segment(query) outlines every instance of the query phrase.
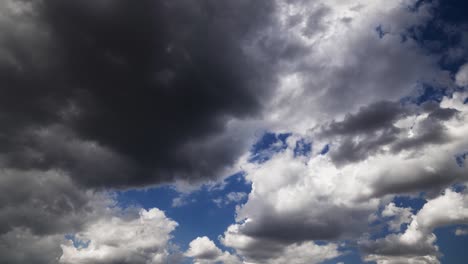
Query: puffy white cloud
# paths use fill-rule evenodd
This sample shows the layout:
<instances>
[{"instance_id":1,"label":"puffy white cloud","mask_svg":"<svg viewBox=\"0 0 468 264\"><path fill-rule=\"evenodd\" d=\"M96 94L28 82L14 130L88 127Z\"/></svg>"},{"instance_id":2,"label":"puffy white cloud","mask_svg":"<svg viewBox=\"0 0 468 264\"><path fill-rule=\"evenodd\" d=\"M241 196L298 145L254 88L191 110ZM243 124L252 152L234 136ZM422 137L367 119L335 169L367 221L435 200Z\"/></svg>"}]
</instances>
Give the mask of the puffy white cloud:
<instances>
[{"instance_id":1,"label":"puffy white cloud","mask_svg":"<svg viewBox=\"0 0 468 264\"><path fill-rule=\"evenodd\" d=\"M389 203L381 213L382 217L391 218L393 218L387 221L388 226L391 231L399 232L400 231L403 224L410 223L412 219L412 209L410 208L404 208L398 207L393 203Z\"/></svg>"},{"instance_id":2,"label":"puffy white cloud","mask_svg":"<svg viewBox=\"0 0 468 264\"><path fill-rule=\"evenodd\" d=\"M32 170L26 171L10 169L2 169L0 180L0 262L15 264L20 263L41 263L48 264L61 262L66 263L163 263L173 251L169 238L177 223L166 217L163 212L157 209L143 210L138 213L135 208L122 209L116 205L113 195L106 193L83 189L75 184L65 172L51 170L47 171ZM72 241L67 242L64 237L69 234L74 234L75 245L88 246L75 248ZM177 253L170 256L172 263L176 263Z\"/></svg>"},{"instance_id":3,"label":"puffy white cloud","mask_svg":"<svg viewBox=\"0 0 468 264\"><path fill-rule=\"evenodd\" d=\"M238 257L227 252L222 252L208 237L204 236L205 237L198 237L189 243L189 248L185 254L188 257L193 258L195 264L213 264L217 263L234 264L238 264L242 263Z\"/></svg>"},{"instance_id":4,"label":"puffy white cloud","mask_svg":"<svg viewBox=\"0 0 468 264\"><path fill-rule=\"evenodd\" d=\"M456 93L450 98L445 98L439 105L428 105L417 108L422 114L409 107L407 114L398 116L383 124L384 130L392 126L396 132L389 140L375 143L377 151L365 154L362 158L343 164L334 161L333 156L343 143L342 138L347 136L346 132L337 136L330 132L314 140L315 130L308 134L315 148L310 156L295 157L294 153L295 143L300 138L296 134L288 138L286 149L274 155L271 159L259 164L246 162L243 166L246 173L246 179L252 182L252 190L248 197L248 201L237 209L237 223L226 232L224 239L225 244L254 259L266 259L276 247L280 249L287 245L313 240L327 240L347 238L356 239L368 230L368 222L383 202L395 194L426 190L441 190L452 183L465 181L467 176L466 167L456 163L455 156L468 148L468 142L465 135L468 134L468 110L462 100L466 97L463 93ZM399 208L391 204L384 209L382 216L388 218L391 231L399 231L402 224L411 222L407 232L401 239L410 239L411 236L419 234L421 238L413 237L418 243L416 258L437 251L434 245L435 238L429 234L411 233L410 230L418 230L417 225L425 225L429 231L435 226L453 223L440 221L434 212L428 218L424 215L437 201L431 201L418 214L418 222L413 221L410 208ZM427 131L434 131L437 126L443 135L443 139L434 141L432 137L425 137ZM359 135L353 132L352 136L365 143L373 140L372 136ZM324 155L317 154L326 143L330 143L330 152ZM365 112L361 111L357 115L345 117L353 121L351 125L356 125L359 115ZM388 236L388 244L400 239L399 235ZM376 138L381 136L380 127L376 126L374 134ZM405 252L404 247L392 247L392 251ZM406 143L408 139L420 138L417 143ZM401 145L405 141L405 148L396 150L393 146ZM345 121L340 121L340 127L344 127ZM251 253L250 247L257 248ZM426 223L435 220L434 224Z\"/></svg>"},{"instance_id":5,"label":"puffy white cloud","mask_svg":"<svg viewBox=\"0 0 468 264\"><path fill-rule=\"evenodd\" d=\"M375 241L361 241L361 248L368 254L365 259L371 261L375 261L378 263L402 263L405 258L411 260L409 263L440 263L438 259L438 248L435 244L436 240L436 236L432 233L435 228L448 225L459 224L468 224L468 195L465 193L458 193L451 190L447 189L444 194L428 201L418 213L412 217L412 221L404 233L398 234L392 234Z\"/></svg>"},{"instance_id":6,"label":"puffy white cloud","mask_svg":"<svg viewBox=\"0 0 468 264\"><path fill-rule=\"evenodd\" d=\"M424 50L411 38L402 41L402 35L407 34L408 28L423 25L431 18L431 4L422 3L416 11L411 12L408 7L414 5L416 1L295 1L278 0L277 23L258 36L252 47L255 51L253 56L262 56L269 62L278 66L278 91L268 104L265 113L265 120L275 129L302 133L307 129L324 121L356 110L360 107L382 99L395 100L407 95L413 91L417 83L424 82L436 85L452 86L450 74L439 69L436 57L427 56ZM379 25L385 35L380 38L377 29Z\"/></svg>"},{"instance_id":7,"label":"puffy white cloud","mask_svg":"<svg viewBox=\"0 0 468 264\"><path fill-rule=\"evenodd\" d=\"M242 232L255 236L297 241L315 239L333 239L358 234L366 228L368 215L375 211L379 204L378 199L361 199L369 190L360 183L358 174L347 174L342 172L332 164L326 156L315 156L306 162L304 160L295 158L292 147L277 155L267 162L263 164L246 167L247 179L252 181L252 189L247 203L238 210L237 220L249 219L242 227ZM354 216L348 219L349 214Z\"/></svg>"},{"instance_id":8,"label":"puffy white cloud","mask_svg":"<svg viewBox=\"0 0 468 264\"><path fill-rule=\"evenodd\" d=\"M447 189L444 194L434 199L428 201L420 211L416 214L419 230L430 230L440 226L455 224L468 223L468 195L465 193L458 193L451 190Z\"/></svg>"},{"instance_id":9,"label":"puffy white cloud","mask_svg":"<svg viewBox=\"0 0 468 264\"><path fill-rule=\"evenodd\" d=\"M168 256L167 245L171 237L170 233L176 228L177 223L165 216L164 212L156 208L148 210L141 209L137 215L123 215L119 216L113 215L100 219L95 222L89 223L85 229L75 235L75 240L88 245L83 247L75 247L72 241L61 245L64 254L60 258L60 262L69 264L100 263L164 263Z\"/></svg>"}]
</instances>

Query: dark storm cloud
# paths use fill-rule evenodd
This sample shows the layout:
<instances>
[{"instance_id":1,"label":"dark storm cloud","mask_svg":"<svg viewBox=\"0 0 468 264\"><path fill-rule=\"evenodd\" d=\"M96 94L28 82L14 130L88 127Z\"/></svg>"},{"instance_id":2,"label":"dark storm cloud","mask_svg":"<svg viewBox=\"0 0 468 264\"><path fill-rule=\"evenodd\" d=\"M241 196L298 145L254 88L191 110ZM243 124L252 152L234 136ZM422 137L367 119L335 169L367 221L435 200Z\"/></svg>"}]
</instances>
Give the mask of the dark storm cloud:
<instances>
[{"instance_id":1,"label":"dark storm cloud","mask_svg":"<svg viewBox=\"0 0 468 264\"><path fill-rule=\"evenodd\" d=\"M35 167L43 169L59 168L69 171L77 181L88 186L128 186L169 181L178 178L193 180L219 176L220 171L231 164L246 147L241 143L233 144L237 138L226 129L226 122L231 118L250 118L261 109L262 99L267 96L274 80L269 78L267 66L258 67L257 62L242 47L252 34L269 20L273 7L269 1L200 1L196 2L174 1L65 1L49 0L35 3L20 0L11 2L27 11L9 15L9 24L3 23L8 31L0 36L4 50L12 60L0 60L0 81L3 88L0 93L1 125L0 141L4 167ZM85 155L75 155L67 140L96 145L96 149L104 149L108 154L105 158L90 151ZM52 137L41 143L29 132L43 129L52 130L61 126L66 134L58 133L64 139L57 142ZM23 29L14 24L23 21L32 27L33 37L26 35ZM27 45L26 40L32 41L38 45ZM106 164L118 169L105 169Z\"/></svg>"},{"instance_id":2,"label":"dark storm cloud","mask_svg":"<svg viewBox=\"0 0 468 264\"><path fill-rule=\"evenodd\" d=\"M219 171L233 163L240 153L249 148L239 134L225 125L231 118L251 118L260 110L274 80L268 77L268 66L257 67L257 62L242 49L251 35L267 21L273 8L268 1L197 1L140 1L112 0L106 1L7 0L0 2L0 120L0 263L56 263L63 234L77 232L101 213L97 209L109 206L93 204L102 201L86 187L128 187L172 181L177 178L194 181L222 176Z\"/></svg>"}]
</instances>

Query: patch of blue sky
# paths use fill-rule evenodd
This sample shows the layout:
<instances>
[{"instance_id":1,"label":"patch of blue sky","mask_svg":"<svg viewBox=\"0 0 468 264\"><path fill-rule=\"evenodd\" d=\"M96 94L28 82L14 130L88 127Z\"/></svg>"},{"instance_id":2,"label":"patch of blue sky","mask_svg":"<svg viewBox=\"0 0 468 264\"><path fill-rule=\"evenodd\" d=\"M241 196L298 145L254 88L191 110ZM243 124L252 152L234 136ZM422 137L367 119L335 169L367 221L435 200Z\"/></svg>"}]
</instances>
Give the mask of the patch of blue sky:
<instances>
[{"instance_id":1,"label":"patch of blue sky","mask_svg":"<svg viewBox=\"0 0 468 264\"><path fill-rule=\"evenodd\" d=\"M176 221L179 225L172 234L174 237L174 243L180 246L183 251L187 250L190 242L197 237L202 236L207 236L217 244L219 248L226 249L218 242L218 236L223 234L227 227L235 222L235 208L239 203L243 203L246 199L235 202L226 203L221 206L216 205L214 200L220 198L225 199L229 193L245 193L247 196L251 189L251 184L246 182L242 173L238 173L226 179L221 188L215 188L207 185L189 194L180 194L171 186L164 186L146 189L147 190L135 190L121 191L116 193L117 199L119 206L138 206L146 209L156 207L164 211L168 217ZM177 198L181 198L186 202L174 208L173 200Z\"/></svg>"},{"instance_id":2,"label":"patch of blue sky","mask_svg":"<svg viewBox=\"0 0 468 264\"><path fill-rule=\"evenodd\" d=\"M466 158L468 157L468 151L466 152L455 155L455 159L458 166L460 167L464 167L465 165Z\"/></svg>"},{"instance_id":3,"label":"patch of blue sky","mask_svg":"<svg viewBox=\"0 0 468 264\"><path fill-rule=\"evenodd\" d=\"M413 209L413 213L417 213L424 205L426 202L425 198L424 200L425 193L422 192L418 194L420 195L414 196L410 196L402 195L396 196L393 198L393 202L396 206L405 208L409 207Z\"/></svg>"},{"instance_id":4,"label":"patch of blue sky","mask_svg":"<svg viewBox=\"0 0 468 264\"><path fill-rule=\"evenodd\" d=\"M296 141L296 144L294 150L294 157L305 156L309 156L312 150L312 143L304 139L300 139Z\"/></svg>"},{"instance_id":5,"label":"patch of blue sky","mask_svg":"<svg viewBox=\"0 0 468 264\"><path fill-rule=\"evenodd\" d=\"M158 187L142 189L134 189L116 192L117 205L122 208L135 207L141 207L146 209L156 207L165 211L172 206L172 202L174 198L178 197L179 194L174 187L168 185L158 186Z\"/></svg>"},{"instance_id":6,"label":"patch of blue sky","mask_svg":"<svg viewBox=\"0 0 468 264\"><path fill-rule=\"evenodd\" d=\"M249 158L249 162L258 163L263 163L270 159L274 154L284 150L288 147L286 141L289 136L291 136L291 133L278 133L266 132L252 147L250 151L251 153Z\"/></svg>"},{"instance_id":7,"label":"patch of blue sky","mask_svg":"<svg viewBox=\"0 0 468 264\"><path fill-rule=\"evenodd\" d=\"M382 39L385 35L386 34L387 34L384 30L382 26L383 25L379 25L375 28L375 32L376 31L379 38Z\"/></svg>"},{"instance_id":8,"label":"patch of blue sky","mask_svg":"<svg viewBox=\"0 0 468 264\"><path fill-rule=\"evenodd\" d=\"M411 4L407 5L408 10L411 12L417 12L423 3L427 2L427 0L417 0L417 1Z\"/></svg>"},{"instance_id":9,"label":"patch of blue sky","mask_svg":"<svg viewBox=\"0 0 468 264\"><path fill-rule=\"evenodd\" d=\"M464 192L466 189L466 185L462 183L456 183L452 185L451 188L453 191L457 192L461 193L459 192Z\"/></svg>"},{"instance_id":10,"label":"patch of blue sky","mask_svg":"<svg viewBox=\"0 0 468 264\"><path fill-rule=\"evenodd\" d=\"M434 8L431 9L432 17L426 24L413 26L409 28L403 33L402 38L406 39L411 38L427 52L430 54L435 54L440 55L439 64L442 69L455 73L465 61L464 56L452 56L450 50L456 49L463 45L464 38L462 34L463 30L456 30L457 27L468 22L468 16L466 16L466 10L468 10L468 2L459 0L444 0L439 3L429 0L420 0L408 9L413 12L418 11L421 5L430 2L435 3Z\"/></svg>"},{"instance_id":11,"label":"patch of blue sky","mask_svg":"<svg viewBox=\"0 0 468 264\"><path fill-rule=\"evenodd\" d=\"M77 238L75 234L66 234L65 237L65 239L72 241L74 247L80 249L87 248L89 245L90 241L88 240L82 240L78 238Z\"/></svg>"},{"instance_id":12,"label":"patch of blue sky","mask_svg":"<svg viewBox=\"0 0 468 264\"><path fill-rule=\"evenodd\" d=\"M468 96L466 99L465 97L464 104L468 104Z\"/></svg>"},{"instance_id":13,"label":"patch of blue sky","mask_svg":"<svg viewBox=\"0 0 468 264\"><path fill-rule=\"evenodd\" d=\"M330 148L329 144L326 144L319 153L321 155L325 155L329 152Z\"/></svg>"},{"instance_id":14,"label":"patch of blue sky","mask_svg":"<svg viewBox=\"0 0 468 264\"><path fill-rule=\"evenodd\" d=\"M443 254L440 260L442 264L443 263L458 264L463 264L467 263L468 255L467 247L468 243L468 235L464 235L458 236L455 235L455 230L458 228L468 229L468 225L453 225L451 226L437 228L434 232L437 237L437 244L441 253Z\"/></svg>"},{"instance_id":15,"label":"patch of blue sky","mask_svg":"<svg viewBox=\"0 0 468 264\"><path fill-rule=\"evenodd\" d=\"M425 83L418 83L415 88L414 93L400 100L402 104L413 104L420 105L426 102L431 101L435 102L440 103L445 96L450 96L454 92L449 90L444 87L435 87Z\"/></svg>"}]
</instances>

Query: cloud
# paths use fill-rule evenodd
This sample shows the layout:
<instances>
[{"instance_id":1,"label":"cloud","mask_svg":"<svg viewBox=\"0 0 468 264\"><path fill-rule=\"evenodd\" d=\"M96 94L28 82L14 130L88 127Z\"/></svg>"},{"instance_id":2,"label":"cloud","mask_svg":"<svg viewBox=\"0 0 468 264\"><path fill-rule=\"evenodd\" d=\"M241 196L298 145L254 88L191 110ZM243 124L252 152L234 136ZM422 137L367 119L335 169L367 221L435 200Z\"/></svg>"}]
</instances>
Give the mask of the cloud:
<instances>
[{"instance_id":1,"label":"cloud","mask_svg":"<svg viewBox=\"0 0 468 264\"><path fill-rule=\"evenodd\" d=\"M90 187L131 187L184 180L192 183L223 176L237 169L233 164L247 151L257 129L273 128L288 129L302 133L324 117L310 113L324 113L327 118L340 115L382 98L397 99L404 95L417 80L447 84L450 76L438 69L436 60L425 55L412 40L401 42L400 36L408 27L423 24L430 18L427 5L421 5L416 12L410 12L400 3L383 3L365 2L358 8L352 3L339 2L311 3L304 1L259 1L252 5L249 1L192 3L188 4L177 1L144 1L130 5L120 0L97 3L93 1L49 1L40 3L16 0L9 0L4 3L2 21L2 48L0 64L6 87L10 87L1 97L1 123L4 130L0 143L8 166L14 168L44 168L65 170L80 184ZM98 152L89 151L86 158L70 153L82 151L83 146L54 141L55 153L48 146L52 138L37 143L34 131L53 130L58 127L76 142L95 145ZM379 40L374 31L377 23L383 25L388 34ZM65 147L68 155L56 155ZM118 166L101 166L109 162Z\"/></svg>"},{"instance_id":2,"label":"cloud","mask_svg":"<svg viewBox=\"0 0 468 264\"><path fill-rule=\"evenodd\" d=\"M172 200L171 206L174 207L179 207L186 206L197 201L196 200L195 198L190 198L188 194L181 194L180 196L176 197Z\"/></svg>"},{"instance_id":3,"label":"cloud","mask_svg":"<svg viewBox=\"0 0 468 264\"><path fill-rule=\"evenodd\" d=\"M300 244L294 244L286 247L282 254L275 258L270 258L268 263L279 264L283 264L292 263L296 264L305 263L320 263L326 260L332 259L340 255L335 244L331 244L325 245L320 246L311 242L305 242Z\"/></svg>"},{"instance_id":4,"label":"cloud","mask_svg":"<svg viewBox=\"0 0 468 264\"><path fill-rule=\"evenodd\" d=\"M453 222L429 210L438 203L432 200L414 216L409 208L399 208L387 202L395 195L424 191L432 195L452 184L467 180L465 157L468 150L468 117L467 92L459 92L466 84L466 64L456 72L452 69L464 62L466 38L442 54L432 54L431 44L420 42L421 30L440 17L433 10L439 3L415 1L305 1L301 0L251 1L226 1L208 0L199 2L142 0L131 4L124 0L100 1L49 0L45 1L7 0L0 3L0 87L0 136L0 260L11 263L37 262L52 263L58 261L60 243L64 251L60 261L67 263L157 263L181 255L171 253L171 233L177 224L158 209L137 211L116 207L114 199L105 196L107 190L147 187L165 183L194 187L208 181L214 181L241 169L252 184L251 194L231 193L217 201L221 204L247 202L236 209L236 221L224 234L221 242L235 250L241 259L263 263L317 262L337 257L341 253L335 241L341 239L356 240L369 230L368 221L386 205L381 215L394 233L380 240L364 245L367 259L383 263L414 262L438 262L438 250L431 229ZM219 249L208 238L196 238L186 254L199 262L238 261L237 256ZM423 103L400 99L413 95L423 86L441 90L441 101ZM266 130L278 140L263 152L249 154L253 140ZM412 238L418 241L417 246L402 247L401 240ZM182 205L188 196L182 195L173 200L175 206ZM18 245L23 245L23 255L7 249ZM61 241L66 234L76 234L70 243ZM404 233L398 233L405 224L410 224ZM114 235L122 229L128 236ZM451 60L454 65L439 67ZM327 241L319 246L314 240Z\"/></svg>"},{"instance_id":5,"label":"cloud","mask_svg":"<svg viewBox=\"0 0 468 264\"><path fill-rule=\"evenodd\" d=\"M74 240L87 244L83 247L76 247L70 239L67 243L61 245L64 254L60 258L60 263L67 263L67 264L80 263L164 263L169 254L167 250L167 244L171 237L170 233L177 227L177 223L165 216L164 212L156 208L147 210L141 209L137 215L112 216L100 219L98 221L90 223L81 231L76 234Z\"/></svg>"},{"instance_id":6,"label":"cloud","mask_svg":"<svg viewBox=\"0 0 468 264\"><path fill-rule=\"evenodd\" d=\"M62 253L59 245L64 242L64 235L82 230L89 222L93 222L105 215L108 208L115 205L115 201L107 194L79 188L65 172L50 170L43 171L37 170L22 170L1 168L0 173L0 262L16 264L23 263L57 263Z\"/></svg>"},{"instance_id":7,"label":"cloud","mask_svg":"<svg viewBox=\"0 0 468 264\"><path fill-rule=\"evenodd\" d=\"M9 231L0 235L0 261L3 263L17 264L26 263L32 263L43 264L58 263L58 260L62 252L59 246L64 240L63 235L35 235L30 230L23 228L14 228Z\"/></svg>"},{"instance_id":8,"label":"cloud","mask_svg":"<svg viewBox=\"0 0 468 264\"><path fill-rule=\"evenodd\" d=\"M51 235L70 232L80 229L85 222L98 216L102 207L108 203L105 199L101 199L101 195L86 191L76 187L75 185L67 175L59 171L25 171L10 169L2 169L0 180L0 234L6 233L16 228L20 229L25 228L34 235Z\"/></svg>"},{"instance_id":9,"label":"cloud","mask_svg":"<svg viewBox=\"0 0 468 264\"><path fill-rule=\"evenodd\" d=\"M468 231L467 229L457 228L455 232L455 235L458 236L463 236L468 235Z\"/></svg>"},{"instance_id":10,"label":"cloud","mask_svg":"<svg viewBox=\"0 0 468 264\"><path fill-rule=\"evenodd\" d=\"M445 97L439 105L432 103L427 103L416 109L410 109L414 107L409 105L409 109L401 108L406 113L398 118L389 120L387 124L377 128L371 127L364 133L360 132L347 134L342 131L338 136L333 137L334 130L324 129L326 136L325 142L331 146L329 153L333 162L338 166L349 173L362 166L367 167L366 171L360 172L361 176L370 180L374 195L379 196L390 193L407 192L446 185L456 180L462 180L465 175L464 170L459 168L453 161L453 156L462 153L467 146L466 139L461 135L467 131L464 121L467 117L466 107L463 103L464 93L455 93L451 98ZM361 109L357 114L348 116L337 124L345 124L348 120L367 112ZM441 154L439 149L444 149L445 153L452 153L452 155ZM400 164L400 166L392 168L390 164ZM349 166L343 166L343 161L347 162Z\"/></svg>"},{"instance_id":11,"label":"cloud","mask_svg":"<svg viewBox=\"0 0 468 264\"><path fill-rule=\"evenodd\" d=\"M177 223L166 217L162 211L155 209L147 211L143 210L139 213L136 208L130 208L124 209L117 206L112 194L79 188L66 173L59 171L41 171L37 170L25 171L10 169L2 169L0 180L0 262L16 264L29 262L46 264L59 263L59 259L64 263L124 263L146 263L149 259L155 263L163 263L161 259L165 260L169 259L175 263L180 258L168 241ZM88 246L85 248L76 248L73 244L77 245ZM73 238L74 242L66 241L65 237Z\"/></svg>"},{"instance_id":12,"label":"cloud","mask_svg":"<svg viewBox=\"0 0 468 264\"><path fill-rule=\"evenodd\" d=\"M365 241L361 242L361 248L367 255L365 259L371 261L375 261L378 263L397 263L401 262L403 258L407 258L411 260L415 263L440 263L438 259L439 255L438 248L435 244L436 240L436 236L432 233L435 228L443 226L458 224L468 224L468 196L464 193L458 193L451 190L447 189L444 194L428 201L418 213L412 217L412 220L405 232L400 234L392 234L380 239L373 241Z\"/></svg>"},{"instance_id":13,"label":"cloud","mask_svg":"<svg viewBox=\"0 0 468 264\"><path fill-rule=\"evenodd\" d=\"M243 192L231 192L227 194L226 195L226 196L213 199L213 202L219 207L233 203L237 204L238 203L246 199L247 197L247 193Z\"/></svg>"},{"instance_id":14,"label":"cloud","mask_svg":"<svg viewBox=\"0 0 468 264\"><path fill-rule=\"evenodd\" d=\"M193 258L193 263L198 264L213 264L217 263L234 264L238 264L242 263L238 257L227 252L222 252L208 237L204 236L205 237L198 237L189 243L189 248L185 254L188 257Z\"/></svg>"},{"instance_id":15,"label":"cloud","mask_svg":"<svg viewBox=\"0 0 468 264\"><path fill-rule=\"evenodd\" d=\"M311 156L295 156L294 151L297 141L302 139L300 135L292 135L287 140L287 147L263 163L249 163L247 158L244 166L247 180L252 183L252 190L246 203L237 209L236 224L226 232L225 244L256 258L267 258L274 250L261 248L271 244L278 247L315 240L332 241L342 239L357 239L369 230L369 222L374 214L385 201L397 194L417 192L424 190L430 192L440 190L453 183L466 181L466 168L458 165L455 159L456 153L461 153L468 143L465 136L468 130L466 124L467 110L462 101L464 93L455 93L451 98L445 97L437 107L424 105L400 111L406 114L390 118L379 126L343 125L349 120L358 120L362 113L368 114L367 108L363 108L356 114L349 115L339 122L334 122L325 128L324 138L314 136L313 129L310 136L313 147L318 146L318 151L313 149ZM377 138L384 134L376 131L386 130L390 126L395 130L393 139L379 144L375 144L376 151L343 165L334 161L333 155L341 149L343 142L334 138L361 135L356 138L365 145L375 140L368 134L374 131ZM398 232L403 224L411 222L411 209L388 205L382 214L392 231ZM436 143L432 140L422 140L417 144L408 144L405 149L396 151L391 147L411 138L422 138L429 127L441 127L447 139ZM419 245L419 252L434 252L432 236L424 236ZM237 237L241 240L258 242L259 246L255 245L237 244L232 237ZM330 144L330 151L324 155L318 154L326 142ZM404 247L391 248L396 252L405 252ZM397 239L398 235L389 236L389 240ZM255 248L254 253L249 253L250 247ZM434 215L423 219L436 219ZM445 115L446 110L453 114ZM425 214L423 209L418 215Z\"/></svg>"},{"instance_id":16,"label":"cloud","mask_svg":"<svg viewBox=\"0 0 468 264\"><path fill-rule=\"evenodd\" d=\"M434 57L426 56L425 52L415 40L409 37L402 41L402 36L409 35L409 29L424 26L431 17L431 4L423 3L413 13L408 7L414 5L416 1L392 2L361 1L360 5L353 2L334 1L323 3L303 1L278 1L278 26L269 29L258 37L259 41L258 53L269 59L279 67L279 89L274 100L268 105L265 117L276 129L301 133L307 129L328 120L357 110L361 107L383 99L391 101L401 99L414 89L417 83L428 83L438 86L448 87L453 86L449 73L441 70ZM316 14L316 27L309 28L307 15ZM380 24L388 33L380 39L375 30ZM303 34L310 30L315 30L314 34ZM329 10L322 13L318 10Z\"/></svg>"},{"instance_id":17,"label":"cloud","mask_svg":"<svg viewBox=\"0 0 468 264\"><path fill-rule=\"evenodd\" d=\"M262 66L244 49L249 37L270 20L270 14L275 6L268 1L260 1L253 6L247 1L225 2L213 1L187 4L182 1L143 1L131 5L122 0L100 2L88 1L56 1L36 2L9 0L2 3L1 38L3 45L0 53L1 85L9 88L2 92L0 122L4 130L0 139L3 154L10 156L10 152L14 152L7 166L14 168L48 168L66 170L77 182L90 187L126 187L167 182L177 179L192 182L221 177L248 147L248 132L231 127L239 120L248 119L259 114L262 104L273 90L274 79L270 67ZM48 138L46 144L38 144L30 131L51 130L59 126L77 142L90 142L106 152L107 156L89 151L87 158L70 154L61 156L52 155L47 145L52 139ZM108 158L125 169L119 174L110 167L99 172L99 177L94 177L92 159L97 163L106 163ZM70 152L82 150L79 144L65 146ZM45 159L31 161L31 152Z\"/></svg>"},{"instance_id":18,"label":"cloud","mask_svg":"<svg viewBox=\"0 0 468 264\"><path fill-rule=\"evenodd\" d=\"M240 192L231 192L227 194L226 197L229 202L239 202L244 199L247 195L246 193Z\"/></svg>"},{"instance_id":19,"label":"cloud","mask_svg":"<svg viewBox=\"0 0 468 264\"><path fill-rule=\"evenodd\" d=\"M388 204L381 213L382 217L389 218L391 218L391 220L387 221L390 230L395 232L399 232L401 229L403 224L406 224L411 222L412 218L412 209L410 208L405 208L397 207L393 202L389 204Z\"/></svg>"},{"instance_id":20,"label":"cloud","mask_svg":"<svg viewBox=\"0 0 468 264\"><path fill-rule=\"evenodd\" d=\"M464 86L468 86L468 64L465 64L461 66L455 77L456 84L463 87Z\"/></svg>"},{"instance_id":21,"label":"cloud","mask_svg":"<svg viewBox=\"0 0 468 264\"><path fill-rule=\"evenodd\" d=\"M359 183L354 175L349 175L345 178L337 169L329 165L326 156L315 156L308 162L294 158L292 142L290 148L274 157L262 165L246 167L247 177L253 184L247 203L240 208L237 213L237 220L250 219L240 229L242 233L251 236L291 242L310 240L337 239L356 234L366 229L368 216L371 212L375 211L378 205L378 200L374 199L360 201L356 200L366 190L358 187ZM354 215L347 219L346 215Z\"/></svg>"},{"instance_id":22,"label":"cloud","mask_svg":"<svg viewBox=\"0 0 468 264\"><path fill-rule=\"evenodd\" d=\"M419 109L413 105L403 105L398 102L381 101L360 108L358 112L354 114L347 114L342 121L333 121L329 124L325 126L317 133L318 138L324 138L329 141L338 141L336 151L331 152L331 156L334 162L338 165L360 161L379 153L385 153L384 146L392 152L396 154L405 150L418 148L429 145L439 145L450 141L446 128L442 123L457 116L459 110L452 108L441 108L436 102L426 102ZM400 121L405 121L409 126L411 135L407 137L402 137L402 129Z\"/></svg>"},{"instance_id":23,"label":"cloud","mask_svg":"<svg viewBox=\"0 0 468 264\"><path fill-rule=\"evenodd\" d=\"M436 264L440 263L437 259L437 258L433 256L413 257L386 257L374 256L370 256L366 258L366 261L373 261L377 263L378 264Z\"/></svg>"},{"instance_id":24,"label":"cloud","mask_svg":"<svg viewBox=\"0 0 468 264\"><path fill-rule=\"evenodd\" d=\"M340 255L337 245L332 243L322 245L318 245L312 242L308 241L300 243L286 243L276 242L269 239L255 238L243 235L240 231L241 225L231 225L225 233L221 240L224 245L234 248L238 254L240 254L245 259L246 263L272 263L276 264L297 263L320 263L326 260L332 259Z\"/></svg>"}]
</instances>

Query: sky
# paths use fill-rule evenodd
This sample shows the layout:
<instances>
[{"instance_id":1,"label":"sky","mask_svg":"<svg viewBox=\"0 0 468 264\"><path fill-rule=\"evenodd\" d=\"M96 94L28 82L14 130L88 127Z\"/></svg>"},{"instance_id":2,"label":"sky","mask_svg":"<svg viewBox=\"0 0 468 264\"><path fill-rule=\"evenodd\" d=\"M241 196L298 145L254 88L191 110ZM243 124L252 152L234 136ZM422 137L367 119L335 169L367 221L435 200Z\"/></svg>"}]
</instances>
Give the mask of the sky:
<instances>
[{"instance_id":1,"label":"sky","mask_svg":"<svg viewBox=\"0 0 468 264\"><path fill-rule=\"evenodd\" d=\"M1 0L0 5L0 263L69 264L352 264L464 264L468 256L468 32L468 4L462 0L254 0L136 0Z\"/></svg>"}]
</instances>

